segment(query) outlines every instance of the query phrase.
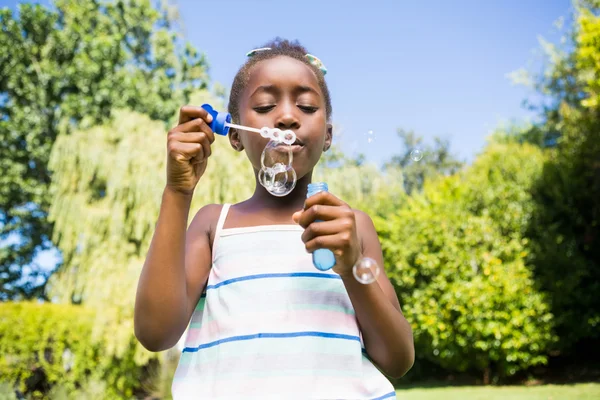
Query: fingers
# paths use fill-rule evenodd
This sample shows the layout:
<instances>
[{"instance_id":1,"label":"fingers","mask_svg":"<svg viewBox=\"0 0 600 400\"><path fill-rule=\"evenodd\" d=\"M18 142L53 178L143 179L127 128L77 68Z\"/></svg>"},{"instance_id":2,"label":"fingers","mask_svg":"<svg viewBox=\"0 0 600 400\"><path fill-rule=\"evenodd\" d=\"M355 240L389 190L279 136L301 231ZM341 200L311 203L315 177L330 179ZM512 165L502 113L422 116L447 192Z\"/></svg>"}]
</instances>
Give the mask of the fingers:
<instances>
[{"instance_id":1,"label":"fingers","mask_svg":"<svg viewBox=\"0 0 600 400\"><path fill-rule=\"evenodd\" d=\"M195 163L202 162L206 159L204 152L204 148L201 144L197 143L186 143L175 141L169 142L168 148L169 156L173 159L181 162L184 161L188 161L194 159Z\"/></svg>"},{"instance_id":2,"label":"fingers","mask_svg":"<svg viewBox=\"0 0 600 400\"><path fill-rule=\"evenodd\" d=\"M315 204L299 214L295 214L294 218L301 227L306 228L316 220L329 221L336 219L346 219L354 221L354 214L351 208L345 205L341 206Z\"/></svg>"},{"instance_id":3,"label":"fingers","mask_svg":"<svg viewBox=\"0 0 600 400\"><path fill-rule=\"evenodd\" d=\"M319 204L334 206L348 206L344 202L332 194L328 192L320 192L306 199L304 208L305 210L309 208L314 205Z\"/></svg>"},{"instance_id":4,"label":"fingers","mask_svg":"<svg viewBox=\"0 0 600 400\"><path fill-rule=\"evenodd\" d=\"M197 151L192 160L194 164L202 162L211 155L211 145L215 139L214 134L206 122L203 118L212 117L202 107L198 112L198 107L188 106L181 107L180 117L180 121L186 121L180 124L169 132L168 139L169 154L171 154L177 159L181 159L181 155L188 155L171 149L175 146L178 150L196 148L201 145L202 152ZM179 147L171 142L186 144L196 144L196 146L187 146ZM185 120L192 115L195 119ZM187 161L193 158L186 158Z\"/></svg>"},{"instance_id":5,"label":"fingers","mask_svg":"<svg viewBox=\"0 0 600 400\"><path fill-rule=\"evenodd\" d=\"M171 132L177 132L190 133L201 132L205 134L211 144L214 142L215 138L214 134L212 130L206 122L202 118L198 118L193 120L183 123L172 129Z\"/></svg>"},{"instance_id":6,"label":"fingers","mask_svg":"<svg viewBox=\"0 0 600 400\"><path fill-rule=\"evenodd\" d=\"M307 226L302 235L301 238L304 243L308 243L316 237L321 236L335 235L342 232L350 231L352 228L352 221L345 219L337 219L335 220L314 222Z\"/></svg>"},{"instance_id":7,"label":"fingers","mask_svg":"<svg viewBox=\"0 0 600 400\"><path fill-rule=\"evenodd\" d=\"M339 257L344 253L344 249L348 248L351 240L350 235L346 233L338 233L338 234L323 236L317 236L305 243L305 247L307 252L311 253L319 249L328 249L332 251L335 255Z\"/></svg>"},{"instance_id":8,"label":"fingers","mask_svg":"<svg viewBox=\"0 0 600 400\"><path fill-rule=\"evenodd\" d=\"M204 120L208 122L208 123L212 122L212 116L204 108L196 106L189 105L185 105L180 108L179 116L179 120L178 124L180 125L189 121L199 118Z\"/></svg>"},{"instance_id":9,"label":"fingers","mask_svg":"<svg viewBox=\"0 0 600 400\"><path fill-rule=\"evenodd\" d=\"M212 153L210 136L203 132L182 132L172 131L169 135L169 141L176 141L182 143L197 143L202 145L204 151L203 155L205 158L209 157ZM213 138L214 141L214 135Z\"/></svg>"}]
</instances>

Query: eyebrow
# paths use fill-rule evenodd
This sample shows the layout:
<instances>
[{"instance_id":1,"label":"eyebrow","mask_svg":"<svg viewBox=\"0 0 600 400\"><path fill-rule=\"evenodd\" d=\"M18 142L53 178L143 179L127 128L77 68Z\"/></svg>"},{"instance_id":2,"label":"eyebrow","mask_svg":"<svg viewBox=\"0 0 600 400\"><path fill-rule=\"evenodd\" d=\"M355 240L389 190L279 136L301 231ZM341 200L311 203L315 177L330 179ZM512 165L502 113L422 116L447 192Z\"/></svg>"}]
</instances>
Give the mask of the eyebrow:
<instances>
[{"instance_id":1,"label":"eyebrow","mask_svg":"<svg viewBox=\"0 0 600 400\"><path fill-rule=\"evenodd\" d=\"M273 94L278 94L280 91L280 89L274 85L262 85L257 87L254 91L250 96L251 97L260 92L263 92ZM301 85L303 86L298 86L294 88L293 92L297 94L301 94L311 92L319 96L319 92L313 88L309 86L305 86Z\"/></svg>"}]
</instances>

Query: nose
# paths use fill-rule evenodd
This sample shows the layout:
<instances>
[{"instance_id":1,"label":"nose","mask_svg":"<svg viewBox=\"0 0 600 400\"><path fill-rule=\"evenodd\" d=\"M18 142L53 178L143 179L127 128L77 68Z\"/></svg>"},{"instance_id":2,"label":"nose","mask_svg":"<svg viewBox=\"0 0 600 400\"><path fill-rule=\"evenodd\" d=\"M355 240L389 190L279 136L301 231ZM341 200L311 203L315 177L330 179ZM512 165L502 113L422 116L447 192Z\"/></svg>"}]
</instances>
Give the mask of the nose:
<instances>
[{"instance_id":1,"label":"nose","mask_svg":"<svg viewBox=\"0 0 600 400\"><path fill-rule=\"evenodd\" d=\"M280 113L278 115L275 123L275 127L282 130L293 129L298 129L300 126L300 121L298 117L297 112L295 105L289 104L286 102L285 104L281 104L279 108Z\"/></svg>"}]
</instances>

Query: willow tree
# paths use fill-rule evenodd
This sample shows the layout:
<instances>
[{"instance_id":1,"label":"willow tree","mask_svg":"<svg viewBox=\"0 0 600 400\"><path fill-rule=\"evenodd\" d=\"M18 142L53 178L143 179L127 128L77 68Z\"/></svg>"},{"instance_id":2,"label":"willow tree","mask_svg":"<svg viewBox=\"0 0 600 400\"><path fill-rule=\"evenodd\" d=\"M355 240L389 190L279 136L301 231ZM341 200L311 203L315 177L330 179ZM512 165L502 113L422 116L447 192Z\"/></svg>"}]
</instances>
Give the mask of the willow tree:
<instances>
[{"instance_id":1,"label":"willow tree","mask_svg":"<svg viewBox=\"0 0 600 400\"><path fill-rule=\"evenodd\" d=\"M48 282L48 294L52 301L81 303L96 310L95 336L107 341L107 353L118 356L128 349L133 337L133 312L136 286L158 215L162 192L166 182L166 131L164 122L151 120L148 116L131 111L115 111L113 121L100 126L59 136L51 154L50 165L53 175L51 190L52 203L49 216L55 225L54 240L64 257L64 265ZM191 218L196 210L204 204L240 201L252 193L254 179L244 155L236 152L230 146L226 137L217 136L207 171L197 187L192 205ZM204 92L192 96L191 104L200 104L209 100L214 104L218 101ZM145 351L139 351L141 363L148 355Z\"/></svg>"}]
</instances>

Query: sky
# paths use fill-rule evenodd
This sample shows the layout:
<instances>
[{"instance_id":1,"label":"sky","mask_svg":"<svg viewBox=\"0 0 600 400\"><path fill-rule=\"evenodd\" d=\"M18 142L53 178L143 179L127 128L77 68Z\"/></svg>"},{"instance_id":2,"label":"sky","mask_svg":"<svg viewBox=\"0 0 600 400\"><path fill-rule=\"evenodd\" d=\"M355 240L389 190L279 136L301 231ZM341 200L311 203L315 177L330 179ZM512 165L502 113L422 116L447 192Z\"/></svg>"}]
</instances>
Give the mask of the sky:
<instances>
[{"instance_id":1,"label":"sky","mask_svg":"<svg viewBox=\"0 0 600 400\"><path fill-rule=\"evenodd\" d=\"M292 40L297 39L313 54L320 58L329 70L326 78L332 97L334 125L339 128L333 140L350 154L362 151L370 161L380 164L403 150L396 134L397 128L412 130L430 143L434 136L450 139L452 151L462 160L471 161L483 148L487 137L494 128L508 121L524 121L536 117L522 106L522 101L535 95L525 87L512 85L507 74L524 67L535 73L540 71L541 65L539 37L555 43L561 36L554 23L561 17L570 17L571 0L526 0L382 1L356 2L337 0L307 0L300 2L269 0L234 0L204 1L178 0L186 40L208 56L211 80L229 87L247 52L277 36ZM51 264L58 254L46 251L38 261ZM0 0L0 6L15 9L18 2ZM49 5L48 0L37 1Z\"/></svg>"}]
</instances>

